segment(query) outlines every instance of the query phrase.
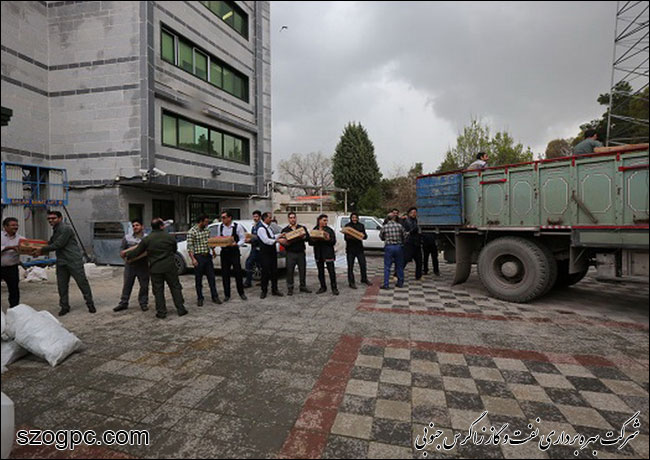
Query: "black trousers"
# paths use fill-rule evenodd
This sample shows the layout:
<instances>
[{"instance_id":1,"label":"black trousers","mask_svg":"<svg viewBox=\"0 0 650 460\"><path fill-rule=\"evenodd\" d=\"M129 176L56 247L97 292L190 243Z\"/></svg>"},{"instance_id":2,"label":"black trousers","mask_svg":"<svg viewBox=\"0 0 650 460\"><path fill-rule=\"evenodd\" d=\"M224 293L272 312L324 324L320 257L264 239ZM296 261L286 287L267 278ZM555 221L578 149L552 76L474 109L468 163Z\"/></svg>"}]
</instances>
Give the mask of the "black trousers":
<instances>
[{"instance_id":1,"label":"black trousers","mask_svg":"<svg viewBox=\"0 0 650 460\"><path fill-rule=\"evenodd\" d=\"M346 253L347 258L348 274L348 281L350 285L355 284L354 267L355 259L358 260L360 268L361 276L361 282L367 282L367 265L365 255L363 248L354 250L348 250Z\"/></svg>"},{"instance_id":2,"label":"black trousers","mask_svg":"<svg viewBox=\"0 0 650 460\"><path fill-rule=\"evenodd\" d=\"M416 279L422 278L422 249L421 245L412 244L406 243L404 246L404 267L406 267L409 262L413 260L416 266L416 271L415 275Z\"/></svg>"},{"instance_id":3,"label":"black trousers","mask_svg":"<svg viewBox=\"0 0 650 460\"><path fill-rule=\"evenodd\" d=\"M123 288L119 306L128 306L129 301L136 278L138 279L139 285L138 300L141 307L148 306L148 297L150 276L149 275L149 268L146 259L143 264L141 260L133 264L126 264L124 268L123 281Z\"/></svg>"},{"instance_id":4,"label":"black trousers","mask_svg":"<svg viewBox=\"0 0 650 460\"><path fill-rule=\"evenodd\" d=\"M182 289L177 272L175 270L170 272L160 273L151 273L150 275L157 313L162 314L166 314L167 312L164 287L166 282L171 292L173 301L176 308L180 313L184 308L184 299L182 293Z\"/></svg>"},{"instance_id":5,"label":"black trousers","mask_svg":"<svg viewBox=\"0 0 650 460\"><path fill-rule=\"evenodd\" d=\"M19 278L19 265L15 265L11 266L5 266L1 267L1 278L6 284L8 289L9 299L9 307L14 307L20 303Z\"/></svg>"},{"instance_id":6,"label":"black trousers","mask_svg":"<svg viewBox=\"0 0 650 460\"><path fill-rule=\"evenodd\" d=\"M335 268L334 261L317 260L318 276L321 288L326 289L327 287L325 277L325 266L327 266L327 270L329 274L331 287L333 289L337 289L337 284Z\"/></svg>"},{"instance_id":7,"label":"black trousers","mask_svg":"<svg viewBox=\"0 0 650 460\"><path fill-rule=\"evenodd\" d=\"M241 256L239 247L234 248L222 248L220 255L224 294L226 297L230 297L231 293L231 288L230 284L231 274L234 274L236 282L237 291L240 296L244 294L243 275L242 277Z\"/></svg>"},{"instance_id":8,"label":"black trousers","mask_svg":"<svg viewBox=\"0 0 650 460\"><path fill-rule=\"evenodd\" d=\"M261 276L261 287L263 293L267 293L269 281L271 281L272 289L273 293L278 291L278 279L277 256L277 252L275 246L271 246L264 245L260 253L262 273Z\"/></svg>"},{"instance_id":9,"label":"black trousers","mask_svg":"<svg viewBox=\"0 0 650 460\"><path fill-rule=\"evenodd\" d=\"M302 288L306 287L306 257L305 252L292 252L288 251L286 260L287 264L287 285L288 289L293 289L294 283L295 267L298 267L300 287Z\"/></svg>"},{"instance_id":10,"label":"black trousers","mask_svg":"<svg viewBox=\"0 0 650 460\"><path fill-rule=\"evenodd\" d=\"M195 268L195 284L198 301L204 299L202 289L202 280L204 275L207 277L208 283L211 293L211 297L214 298L218 297L218 293L216 285L216 279L213 261L211 254L205 255L195 254L195 257L199 264Z\"/></svg>"},{"instance_id":11,"label":"black trousers","mask_svg":"<svg viewBox=\"0 0 650 460\"><path fill-rule=\"evenodd\" d=\"M433 269L434 273L439 273L439 269L438 250L437 246L435 242L427 244L423 244L424 262L424 274L428 273L428 263L429 257L431 257Z\"/></svg>"}]
</instances>

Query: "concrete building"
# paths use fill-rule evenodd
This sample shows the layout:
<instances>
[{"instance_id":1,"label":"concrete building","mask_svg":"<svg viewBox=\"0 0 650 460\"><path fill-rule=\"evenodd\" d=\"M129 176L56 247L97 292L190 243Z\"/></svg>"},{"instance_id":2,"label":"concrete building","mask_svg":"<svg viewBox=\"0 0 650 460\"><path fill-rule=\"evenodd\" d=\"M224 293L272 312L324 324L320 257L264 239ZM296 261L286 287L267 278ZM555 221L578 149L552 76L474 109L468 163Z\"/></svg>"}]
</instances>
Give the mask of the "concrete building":
<instances>
[{"instance_id":1,"label":"concrete building","mask_svg":"<svg viewBox=\"0 0 650 460\"><path fill-rule=\"evenodd\" d=\"M271 201L264 199L271 176L270 2L238 1L150 1L3 1L1 5L2 107L13 110L8 126L2 126L2 162L66 169L70 188L68 209L85 245L90 248L96 222L126 221L138 216L148 221L155 216L174 219L181 231L200 213L215 215L226 208L246 219L253 208L270 209Z\"/></svg>"}]
</instances>

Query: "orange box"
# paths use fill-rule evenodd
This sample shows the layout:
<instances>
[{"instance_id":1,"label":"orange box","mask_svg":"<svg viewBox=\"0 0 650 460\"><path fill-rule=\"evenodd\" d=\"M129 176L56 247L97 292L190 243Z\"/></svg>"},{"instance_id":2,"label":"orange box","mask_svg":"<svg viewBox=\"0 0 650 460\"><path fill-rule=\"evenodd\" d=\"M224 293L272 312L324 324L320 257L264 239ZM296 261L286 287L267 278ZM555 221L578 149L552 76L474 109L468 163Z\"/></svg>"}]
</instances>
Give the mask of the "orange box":
<instances>
[{"instance_id":1,"label":"orange box","mask_svg":"<svg viewBox=\"0 0 650 460\"><path fill-rule=\"evenodd\" d=\"M234 244L234 238L231 236L217 236L213 237L208 238L208 245L210 248L221 247L225 247Z\"/></svg>"},{"instance_id":2,"label":"orange box","mask_svg":"<svg viewBox=\"0 0 650 460\"><path fill-rule=\"evenodd\" d=\"M322 230L311 230L310 233L310 238L316 240L325 240L326 238L326 232Z\"/></svg>"},{"instance_id":3,"label":"orange box","mask_svg":"<svg viewBox=\"0 0 650 460\"><path fill-rule=\"evenodd\" d=\"M18 249L19 254L28 255L32 255L34 249L41 248L47 246L48 242L44 240L28 239L20 239Z\"/></svg>"},{"instance_id":4,"label":"orange box","mask_svg":"<svg viewBox=\"0 0 650 460\"><path fill-rule=\"evenodd\" d=\"M341 233L345 234L349 236L359 240L363 240L364 239L364 235L363 233L356 230L351 227L343 227L341 231Z\"/></svg>"},{"instance_id":5,"label":"orange box","mask_svg":"<svg viewBox=\"0 0 650 460\"><path fill-rule=\"evenodd\" d=\"M301 227L297 229L292 231L285 234L286 240L291 241L295 239L301 238L306 235L306 233L305 228Z\"/></svg>"}]
</instances>

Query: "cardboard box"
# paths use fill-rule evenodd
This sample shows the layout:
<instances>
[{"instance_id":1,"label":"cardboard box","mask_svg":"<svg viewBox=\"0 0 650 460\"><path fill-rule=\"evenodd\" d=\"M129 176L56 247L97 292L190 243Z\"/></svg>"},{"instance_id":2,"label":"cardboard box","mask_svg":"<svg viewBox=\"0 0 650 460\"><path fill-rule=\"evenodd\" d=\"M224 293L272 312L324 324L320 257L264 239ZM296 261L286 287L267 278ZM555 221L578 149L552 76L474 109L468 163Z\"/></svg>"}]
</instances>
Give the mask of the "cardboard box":
<instances>
[{"instance_id":1,"label":"cardboard box","mask_svg":"<svg viewBox=\"0 0 650 460\"><path fill-rule=\"evenodd\" d=\"M41 248L47 246L48 242L44 240L28 239L20 239L18 249L19 254L26 255L32 255L34 249Z\"/></svg>"},{"instance_id":2,"label":"cardboard box","mask_svg":"<svg viewBox=\"0 0 650 460\"><path fill-rule=\"evenodd\" d=\"M363 233L356 230L351 227L343 227L341 231L341 233L342 233L358 240L362 240L364 239L364 235Z\"/></svg>"},{"instance_id":3,"label":"cardboard box","mask_svg":"<svg viewBox=\"0 0 650 460\"><path fill-rule=\"evenodd\" d=\"M148 256L146 251L134 258L130 259L125 258L126 263L131 264ZM125 249L125 252L128 253L136 249L138 245Z\"/></svg>"},{"instance_id":4,"label":"cardboard box","mask_svg":"<svg viewBox=\"0 0 650 460\"><path fill-rule=\"evenodd\" d=\"M253 235L252 233L245 233L245 242L247 243L251 243Z\"/></svg>"},{"instance_id":5,"label":"cardboard box","mask_svg":"<svg viewBox=\"0 0 650 460\"><path fill-rule=\"evenodd\" d=\"M322 230L311 230L310 233L310 238L314 240L326 240L326 232Z\"/></svg>"},{"instance_id":6,"label":"cardboard box","mask_svg":"<svg viewBox=\"0 0 650 460\"><path fill-rule=\"evenodd\" d=\"M292 231L285 234L285 236L288 241L292 241L296 239L299 239L305 236L306 236L306 232L304 228L302 227Z\"/></svg>"},{"instance_id":7,"label":"cardboard box","mask_svg":"<svg viewBox=\"0 0 650 460\"><path fill-rule=\"evenodd\" d=\"M231 236L217 236L213 237L208 238L208 245L210 248L221 247L225 247L234 244L234 238Z\"/></svg>"}]
</instances>

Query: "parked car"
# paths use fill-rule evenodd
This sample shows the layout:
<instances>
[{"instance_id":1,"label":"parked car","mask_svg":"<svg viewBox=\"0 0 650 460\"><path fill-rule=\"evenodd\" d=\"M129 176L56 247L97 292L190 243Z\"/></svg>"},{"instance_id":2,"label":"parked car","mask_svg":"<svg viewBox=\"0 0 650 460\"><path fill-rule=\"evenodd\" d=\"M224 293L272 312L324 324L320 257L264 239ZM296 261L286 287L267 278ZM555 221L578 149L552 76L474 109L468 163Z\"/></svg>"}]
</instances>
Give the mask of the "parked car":
<instances>
[{"instance_id":1,"label":"parked car","mask_svg":"<svg viewBox=\"0 0 650 460\"><path fill-rule=\"evenodd\" d=\"M193 268L193 265L187 249L187 241L183 241L178 244L178 248L175 260L177 268L179 274L182 274ZM278 252L278 269L286 268L286 253L284 249L281 245L277 244ZM249 243L240 248L242 269L245 269L245 263L250 253L251 247ZM238 225L242 226L245 233L250 233L254 223L252 220L245 220L241 221L236 221ZM218 227L221 222L214 222L208 226L211 237L218 236ZM214 263L215 269L220 269L220 254L221 248L215 248L217 257L213 259ZM281 228L275 224L271 224L271 227L276 234L281 232ZM260 274L256 274L257 279Z\"/></svg>"},{"instance_id":2,"label":"parked car","mask_svg":"<svg viewBox=\"0 0 650 460\"><path fill-rule=\"evenodd\" d=\"M369 238L363 241L364 249L372 249L383 250L384 246L384 242L379 237L379 233L382 227L382 223L376 218L372 216L360 216L358 220L364 225ZM337 241L341 243L343 248L345 247L344 236L340 232L343 227L350 221L349 216L338 216L334 229L337 236Z\"/></svg>"}]
</instances>

